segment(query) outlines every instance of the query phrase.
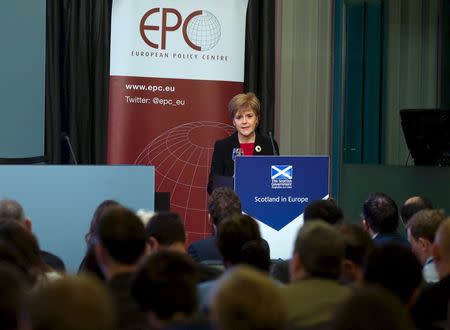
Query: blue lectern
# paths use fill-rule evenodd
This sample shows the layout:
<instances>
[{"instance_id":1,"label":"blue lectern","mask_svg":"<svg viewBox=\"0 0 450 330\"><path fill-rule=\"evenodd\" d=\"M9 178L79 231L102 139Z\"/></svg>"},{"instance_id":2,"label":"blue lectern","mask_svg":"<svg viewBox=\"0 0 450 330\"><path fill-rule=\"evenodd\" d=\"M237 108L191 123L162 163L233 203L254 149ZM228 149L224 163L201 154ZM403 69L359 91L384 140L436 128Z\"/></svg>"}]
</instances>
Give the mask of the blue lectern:
<instances>
[{"instance_id":1,"label":"blue lectern","mask_svg":"<svg viewBox=\"0 0 450 330\"><path fill-rule=\"evenodd\" d=\"M296 234L303 223L303 212L308 203L315 200L327 198L329 194L329 157L325 156L253 156L251 157L237 157L235 161L235 190L241 200L243 211L253 217L259 222L262 235L269 243L271 250L271 258L287 258L291 255Z\"/></svg>"}]
</instances>

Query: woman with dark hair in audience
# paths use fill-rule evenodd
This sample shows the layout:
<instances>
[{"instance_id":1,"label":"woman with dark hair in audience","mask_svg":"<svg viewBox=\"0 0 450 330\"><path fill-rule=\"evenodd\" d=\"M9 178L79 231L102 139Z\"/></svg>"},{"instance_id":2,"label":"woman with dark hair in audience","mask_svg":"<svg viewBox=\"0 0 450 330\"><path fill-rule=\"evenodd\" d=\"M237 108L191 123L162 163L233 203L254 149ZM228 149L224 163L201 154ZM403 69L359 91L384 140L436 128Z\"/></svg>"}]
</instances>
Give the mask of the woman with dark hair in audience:
<instances>
[{"instance_id":1,"label":"woman with dark hair in audience","mask_svg":"<svg viewBox=\"0 0 450 330\"><path fill-rule=\"evenodd\" d=\"M49 281L62 277L59 273L50 268L42 259L38 242L34 235L14 220L0 220L0 257L2 261L7 262L14 266L24 274L30 285L34 287L44 285Z\"/></svg>"},{"instance_id":2,"label":"woman with dark hair in audience","mask_svg":"<svg viewBox=\"0 0 450 330\"><path fill-rule=\"evenodd\" d=\"M87 272L101 279L102 280L106 280L97 262L94 249L95 242L98 231L99 220L106 211L112 207L121 206L121 204L116 201L112 200L106 200L99 204L94 213L91 221L89 231L85 234L85 239L87 246L87 250L85 255L79 267L78 273Z\"/></svg>"}]
</instances>

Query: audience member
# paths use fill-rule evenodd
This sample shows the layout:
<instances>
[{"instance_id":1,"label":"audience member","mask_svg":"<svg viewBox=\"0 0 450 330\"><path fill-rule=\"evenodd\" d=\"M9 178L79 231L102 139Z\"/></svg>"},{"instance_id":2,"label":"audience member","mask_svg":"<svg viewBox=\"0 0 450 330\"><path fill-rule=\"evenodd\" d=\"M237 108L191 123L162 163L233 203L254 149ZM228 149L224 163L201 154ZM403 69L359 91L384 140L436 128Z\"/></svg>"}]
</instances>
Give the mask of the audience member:
<instances>
[{"instance_id":1,"label":"audience member","mask_svg":"<svg viewBox=\"0 0 450 330\"><path fill-rule=\"evenodd\" d=\"M118 320L120 329L145 329L148 325L146 317L132 297L131 292L131 281L139 261L144 255L146 248L146 235L144 226L140 218L136 215L132 211L120 206L111 207L100 216L97 231L98 241L95 245L95 251L99 265L103 272L106 279L106 283L114 300L115 306L117 310Z\"/></svg>"},{"instance_id":2,"label":"audience member","mask_svg":"<svg viewBox=\"0 0 450 330\"><path fill-rule=\"evenodd\" d=\"M420 196L414 196L407 199L402 206L400 210L400 214L403 224L406 226L409 221L413 215L422 210L427 209L433 209L433 205L432 204L426 197Z\"/></svg>"},{"instance_id":3,"label":"audience member","mask_svg":"<svg viewBox=\"0 0 450 330\"><path fill-rule=\"evenodd\" d=\"M199 262L209 260L221 260L221 256L216 244L216 231L222 221L234 214L241 214L242 212L241 203L238 196L232 189L225 187L219 187L214 190L208 198L208 205L209 219L212 220L213 232L213 236L205 239L194 242L188 247L188 252L195 261Z\"/></svg>"},{"instance_id":4,"label":"audience member","mask_svg":"<svg viewBox=\"0 0 450 330\"><path fill-rule=\"evenodd\" d=\"M352 284L360 287L363 283L364 275L364 266L367 260L369 254L373 249L374 245L370 236L360 225L352 224L343 224L337 227L344 240L345 246L345 256L342 269L341 282L345 284Z\"/></svg>"},{"instance_id":5,"label":"audience member","mask_svg":"<svg viewBox=\"0 0 450 330\"><path fill-rule=\"evenodd\" d=\"M441 329L445 327L445 323L447 316L447 307L450 297L450 218L446 218L440 225L436 233L432 251L433 256L439 278L439 282L424 288L419 296L416 304L412 310L412 314L418 328L421 329Z\"/></svg>"},{"instance_id":6,"label":"audience member","mask_svg":"<svg viewBox=\"0 0 450 330\"><path fill-rule=\"evenodd\" d=\"M186 238L184 225L178 214L171 212L162 212L160 213L156 213L148 222L146 226L147 237L149 249L151 253L157 252L163 250L169 250L183 253L187 253L186 248ZM222 274L222 270L217 268L208 266L200 263L198 266L199 282L203 282L215 279Z\"/></svg>"},{"instance_id":7,"label":"audience member","mask_svg":"<svg viewBox=\"0 0 450 330\"><path fill-rule=\"evenodd\" d=\"M24 279L27 285L31 287L36 283L37 279L37 275L35 271L30 267L26 257L14 246L6 240L0 239L0 263L8 265L14 268L18 272L19 272Z\"/></svg>"},{"instance_id":8,"label":"audience member","mask_svg":"<svg viewBox=\"0 0 450 330\"><path fill-rule=\"evenodd\" d=\"M291 283L282 289L282 293L286 302L289 326L296 327L315 326L329 321L336 307L351 293L349 288L338 283L338 279L341 274L342 263L344 259L345 247L343 239L337 229L331 225L322 221L312 221L304 224L299 231L295 242L293 256L291 262Z\"/></svg>"},{"instance_id":9,"label":"audience member","mask_svg":"<svg viewBox=\"0 0 450 330\"><path fill-rule=\"evenodd\" d=\"M268 273L270 265L270 257L261 237L258 225L254 219L247 215L243 215L235 214L221 223L218 229L217 238L217 245L221 255L224 264L226 268L242 263L250 265Z\"/></svg>"},{"instance_id":10,"label":"audience member","mask_svg":"<svg viewBox=\"0 0 450 330\"><path fill-rule=\"evenodd\" d=\"M28 230L32 233L32 222L30 218L26 217L23 208L20 203L14 200L8 199L0 199L0 218L6 219L10 219L18 222ZM48 266L57 271L65 272L65 267L64 263L60 258L53 254L49 252L41 250L40 253L43 260Z\"/></svg>"},{"instance_id":11,"label":"audience member","mask_svg":"<svg viewBox=\"0 0 450 330\"><path fill-rule=\"evenodd\" d=\"M139 267L132 285L132 293L137 302L146 313L151 326L157 329L162 328L171 323L186 320L194 316L197 310L197 292L196 287L197 279L196 264L186 255L178 252L163 250L149 255Z\"/></svg>"},{"instance_id":12,"label":"audience member","mask_svg":"<svg viewBox=\"0 0 450 330\"><path fill-rule=\"evenodd\" d=\"M186 236L183 222L177 213L169 212L161 212L153 215L149 220L146 226L147 240L150 252L156 252L162 250L168 250L177 251L182 253L186 253Z\"/></svg>"},{"instance_id":13,"label":"audience member","mask_svg":"<svg viewBox=\"0 0 450 330\"><path fill-rule=\"evenodd\" d=\"M225 274L218 282L213 294L212 303L212 316L213 322L218 330L257 330L261 329L268 330L278 330L285 329L286 317L286 309L277 285L272 282L265 274L259 272L253 268L243 265L238 265Z\"/></svg>"},{"instance_id":14,"label":"audience member","mask_svg":"<svg viewBox=\"0 0 450 330\"><path fill-rule=\"evenodd\" d=\"M51 283L42 289L34 291L29 297L25 309L22 313L22 329L45 330L117 330L114 311L111 298L106 290L98 280L84 275L75 277L69 276Z\"/></svg>"},{"instance_id":15,"label":"audience member","mask_svg":"<svg viewBox=\"0 0 450 330\"><path fill-rule=\"evenodd\" d=\"M334 199L330 198L326 200L317 200L312 202L306 206L305 211L303 217L305 223L311 221L317 220L321 220L333 225L341 224L343 220L343 212L336 203ZM289 283L289 269L290 259L286 260L278 260L272 265L271 272L271 276L276 279L282 283Z\"/></svg>"},{"instance_id":16,"label":"audience member","mask_svg":"<svg viewBox=\"0 0 450 330\"><path fill-rule=\"evenodd\" d=\"M437 273L436 268L432 254L432 245L437 231L440 225L445 220L445 213L441 210L424 209L414 214L407 224L407 228L408 240L411 246L412 251L418 258L423 266L422 272L424 280L428 283L435 283L439 281L439 277Z\"/></svg>"},{"instance_id":17,"label":"audience member","mask_svg":"<svg viewBox=\"0 0 450 330\"><path fill-rule=\"evenodd\" d=\"M312 220L322 220L328 223L333 225L341 223L343 220L343 212L336 203L334 199L329 199L325 200L317 200L312 202L306 206L304 213L304 223Z\"/></svg>"},{"instance_id":18,"label":"audience member","mask_svg":"<svg viewBox=\"0 0 450 330\"><path fill-rule=\"evenodd\" d=\"M330 330L416 330L407 310L400 300L385 289L374 286L368 286L354 291L338 308L331 324Z\"/></svg>"},{"instance_id":19,"label":"audience member","mask_svg":"<svg viewBox=\"0 0 450 330\"><path fill-rule=\"evenodd\" d=\"M88 232L85 236L85 240L87 245L86 253L81 262L78 271L79 273L86 272L91 274L102 280L105 279L103 274L97 262L95 253L94 248L95 239L97 234L99 220L103 213L111 207L121 206L117 201L111 200L106 200L99 204L94 213L90 223L90 227Z\"/></svg>"},{"instance_id":20,"label":"audience member","mask_svg":"<svg viewBox=\"0 0 450 330\"><path fill-rule=\"evenodd\" d=\"M378 246L390 242L397 242L406 246L409 246L408 242L396 231L399 223L398 209L396 204L392 198L385 194L378 192L370 195L363 205L363 224L365 228L372 237L374 243Z\"/></svg>"},{"instance_id":21,"label":"audience member","mask_svg":"<svg viewBox=\"0 0 450 330\"><path fill-rule=\"evenodd\" d=\"M14 220L6 219L0 219L0 241L10 245L21 255L20 262L24 262L27 268L27 276L33 285L38 287L45 284L49 281L61 277L61 275L56 272L43 262L40 252L39 245L34 235L20 224Z\"/></svg>"},{"instance_id":22,"label":"audience member","mask_svg":"<svg viewBox=\"0 0 450 330\"><path fill-rule=\"evenodd\" d=\"M235 214L222 222L217 231L217 246L222 256L223 264L227 269L240 264L246 264L267 273L269 272L270 264L270 257L267 250L264 246L261 237L258 224L249 215ZM215 281L207 281L198 286L199 299L201 312L207 313L211 304L211 293L217 282Z\"/></svg>"},{"instance_id":23,"label":"audience member","mask_svg":"<svg viewBox=\"0 0 450 330\"><path fill-rule=\"evenodd\" d=\"M0 262L0 321L1 329L6 330L14 330L19 329L18 315L18 311L25 293L28 288L22 274L17 271L13 266L6 263Z\"/></svg>"},{"instance_id":24,"label":"audience member","mask_svg":"<svg viewBox=\"0 0 450 330\"><path fill-rule=\"evenodd\" d=\"M386 243L372 251L368 258L364 276L365 282L382 286L399 297L407 307L411 307L415 303L422 280L421 266L419 261L416 256L412 253L410 249L397 243Z\"/></svg>"}]
</instances>

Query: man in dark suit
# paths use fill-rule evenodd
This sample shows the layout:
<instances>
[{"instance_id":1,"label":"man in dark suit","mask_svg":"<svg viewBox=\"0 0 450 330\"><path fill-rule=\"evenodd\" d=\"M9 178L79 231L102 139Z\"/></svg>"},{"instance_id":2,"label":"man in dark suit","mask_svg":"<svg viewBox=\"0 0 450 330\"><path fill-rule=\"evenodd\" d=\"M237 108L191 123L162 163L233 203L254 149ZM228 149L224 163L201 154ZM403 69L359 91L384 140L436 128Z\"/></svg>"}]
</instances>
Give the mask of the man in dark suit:
<instances>
[{"instance_id":1,"label":"man in dark suit","mask_svg":"<svg viewBox=\"0 0 450 330\"><path fill-rule=\"evenodd\" d=\"M188 252L195 261L199 262L207 260L222 260L222 257L216 245L216 239L215 232L222 220L236 213L241 214L242 212L241 203L236 193L229 188L221 187L214 190L213 193L209 196L208 203L209 218L212 220L213 230L213 236L192 243L188 248Z\"/></svg>"},{"instance_id":2,"label":"man in dark suit","mask_svg":"<svg viewBox=\"0 0 450 330\"><path fill-rule=\"evenodd\" d=\"M363 204L363 210L362 214L364 227L371 236L376 246L379 246L389 242L395 242L405 246L409 247L408 241L397 232L399 221L398 209L394 200L386 194L378 192L370 195Z\"/></svg>"}]
</instances>

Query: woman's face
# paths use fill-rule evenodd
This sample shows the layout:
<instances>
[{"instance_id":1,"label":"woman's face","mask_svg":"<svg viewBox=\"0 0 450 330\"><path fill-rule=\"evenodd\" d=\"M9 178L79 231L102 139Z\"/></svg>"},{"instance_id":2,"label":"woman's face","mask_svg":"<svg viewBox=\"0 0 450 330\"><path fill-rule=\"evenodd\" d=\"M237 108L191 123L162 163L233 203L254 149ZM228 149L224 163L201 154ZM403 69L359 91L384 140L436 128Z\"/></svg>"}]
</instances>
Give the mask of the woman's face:
<instances>
[{"instance_id":1,"label":"woman's face","mask_svg":"<svg viewBox=\"0 0 450 330\"><path fill-rule=\"evenodd\" d=\"M233 123L241 137L250 138L254 136L256 127L258 123L258 119L254 111L249 107L246 108L238 109L233 119Z\"/></svg>"}]
</instances>

